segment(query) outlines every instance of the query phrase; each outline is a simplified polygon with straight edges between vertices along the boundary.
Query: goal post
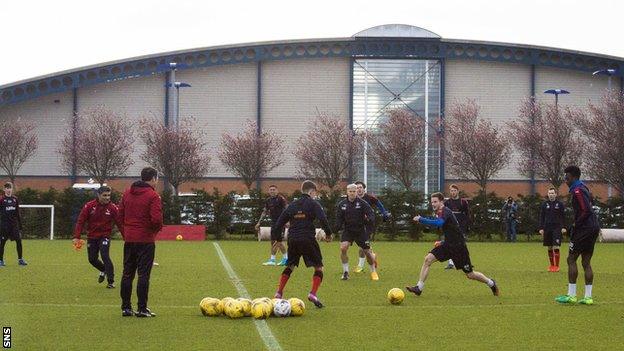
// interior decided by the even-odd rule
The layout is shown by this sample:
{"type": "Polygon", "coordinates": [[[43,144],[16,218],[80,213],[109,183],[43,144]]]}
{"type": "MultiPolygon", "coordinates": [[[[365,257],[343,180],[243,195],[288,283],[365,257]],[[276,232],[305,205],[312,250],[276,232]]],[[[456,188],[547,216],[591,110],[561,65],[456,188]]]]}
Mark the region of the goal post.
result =
{"type": "MultiPolygon", "coordinates": [[[[41,209],[46,210],[50,212],[49,229],[49,238],[50,240],[54,240],[54,228],[55,210],[54,205],[45,205],[25,204],[21,204],[19,205],[20,209],[41,209]]],[[[24,221],[24,217],[28,217],[22,214],[22,220],[24,221]]],[[[28,221],[31,222],[33,221],[28,221]]]]}

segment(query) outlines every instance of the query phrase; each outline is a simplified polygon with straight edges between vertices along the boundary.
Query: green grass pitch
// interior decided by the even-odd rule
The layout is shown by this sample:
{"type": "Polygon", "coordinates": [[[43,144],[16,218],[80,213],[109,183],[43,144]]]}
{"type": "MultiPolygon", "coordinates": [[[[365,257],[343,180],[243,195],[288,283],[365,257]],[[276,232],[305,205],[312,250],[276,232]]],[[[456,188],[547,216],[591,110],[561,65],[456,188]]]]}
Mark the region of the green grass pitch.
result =
{"type": "MultiPolygon", "coordinates": [[[[466,279],[460,271],[445,271],[442,264],[434,264],[422,296],[407,295],[401,306],[389,305],[385,298],[388,289],[415,284],[424,254],[432,247],[432,243],[376,242],[373,247],[380,255],[380,281],[372,282],[367,274],[352,274],[351,281],[341,281],[338,243],[321,243],[326,269],[319,296],[327,308],[317,309],[305,300],[310,285],[312,269],[296,269],[285,291],[285,297],[298,297],[306,301],[307,311],[303,317],[270,318],[267,324],[283,350],[421,350],[427,348],[465,350],[555,349],[606,350],[620,349],[624,343],[624,244],[597,244],[593,262],[595,281],[593,306],[562,306],[554,303],[554,297],[567,291],[566,244],[563,248],[561,273],[549,273],[546,250],[538,243],[468,243],[474,268],[497,280],[503,295],[495,298],[486,286],[466,279]]],[[[30,264],[26,267],[17,266],[14,243],[8,242],[5,254],[6,267],[0,268],[0,324],[12,327],[12,348],[18,350],[201,350],[263,350],[265,346],[251,318],[232,320],[225,317],[210,318],[201,315],[198,304],[203,297],[237,297],[236,289],[220,261],[212,242],[158,242],[155,260],[161,264],[152,270],[149,305],[158,316],[152,319],[122,318],[120,314],[119,284],[121,273],[122,242],[114,241],[111,249],[116,271],[117,289],[109,290],[97,282],[97,271],[87,263],[86,250],[74,252],[69,241],[24,241],[25,257],[30,264]]],[[[265,242],[225,241],[219,243],[231,265],[252,297],[273,296],[281,271],[281,267],[265,267],[260,264],[267,258],[269,244],[265,242]]],[[[350,254],[352,268],[356,262],[356,248],[352,247],[350,254]]],[[[582,294],[584,282],[581,274],[577,293],[582,294]]],[[[136,296],[134,292],[133,303],[136,308],[136,296]]]]}

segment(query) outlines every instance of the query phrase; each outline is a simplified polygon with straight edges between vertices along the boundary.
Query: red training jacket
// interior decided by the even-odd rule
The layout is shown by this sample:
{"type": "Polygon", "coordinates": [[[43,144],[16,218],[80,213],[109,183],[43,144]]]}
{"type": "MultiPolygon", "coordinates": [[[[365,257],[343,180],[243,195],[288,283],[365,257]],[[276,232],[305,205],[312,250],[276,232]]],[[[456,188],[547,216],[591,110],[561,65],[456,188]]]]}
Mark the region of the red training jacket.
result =
{"type": "Polygon", "coordinates": [[[124,192],[122,199],[119,205],[119,213],[120,221],[123,225],[124,240],[127,242],[150,243],[155,241],[156,234],[159,232],[163,225],[163,218],[161,198],[155,190],[148,183],[141,181],[136,181],[129,189],[124,192]]]}
{"type": "Polygon", "coordinates": [[[123,237],[123,228],[122,224],[119,220],[118,212],[118,208],[115,204],[111,202],[105,205],[100,203],[97,198],[94,200],[87,202],[82,209],[79,216],[75,227],[74,238],[80,239],[85,223],[87,221],[87,235],[88,239],[96,239],[104,237],[109,238],[111,235],[113,222],[115,222],[123,237]]]}

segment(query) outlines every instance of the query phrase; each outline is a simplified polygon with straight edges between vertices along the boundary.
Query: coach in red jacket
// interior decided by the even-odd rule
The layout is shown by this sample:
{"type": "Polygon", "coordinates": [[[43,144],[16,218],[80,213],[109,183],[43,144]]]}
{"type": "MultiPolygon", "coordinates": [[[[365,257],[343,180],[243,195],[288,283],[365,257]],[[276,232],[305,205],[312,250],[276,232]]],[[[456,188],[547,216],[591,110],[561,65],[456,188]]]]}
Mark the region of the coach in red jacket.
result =
{"type": "Polygon", "coordinates": [[[107,186],[102,186],[97,191],[98,195],[97,199],[92,200],[85,204],[79,215],[74,232],[74,245],[80,240],[82,231],[86,223],[87,237],[87,247],[89,263],[101,272],[97,282],[102,283],[106,277],[108,282],[107,288],[114,288],[114,268],[109,253],[113,223],[115,222],[119,230],[123,233],[123,227],[119,218],[117,206],[111,202],[111,188],[107,186]],[[101,262],[97,254],[101,255],[102,260],[101,262]]]}
{"type": "Polygon", "coordinates": [[[141,181],[136,182],[124,193],[119,206],[119,212],[120,220],[123,224],[124,242],[124,253],[123,258],[124,266],[121,286],[122,316],[152,317],[156,316],[147,306],[150,275],[154,259],[155,249],[155,237],[162,227],[163,223],[162,205],[160,197],[154,189],[158,181],[157,171],[151,167],[146,167],[141,170],[141,181]],[[138,310],[134,312],[131,305],[132,285],[134,277],[138,271],[137,293],[138,299],[138,310]]]}

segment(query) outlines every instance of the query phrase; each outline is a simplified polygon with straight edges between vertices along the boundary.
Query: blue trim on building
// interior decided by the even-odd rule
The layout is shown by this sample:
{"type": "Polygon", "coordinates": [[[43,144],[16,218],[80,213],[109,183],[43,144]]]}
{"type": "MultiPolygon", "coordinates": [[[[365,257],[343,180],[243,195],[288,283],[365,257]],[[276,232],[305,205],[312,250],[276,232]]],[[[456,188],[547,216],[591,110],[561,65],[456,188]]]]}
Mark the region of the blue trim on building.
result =
{"type": "MultiPolygon", "coordinates": [[[[536,69],[535,64],[533,64],[529,67],[531,67],[530,74],[530,96],[532,101],[535,102],[535,98],[536,98],[535,94],[536,80],[536,69]]],[[[535,196],[536,190],[535,171],[531,171],[530,174],[530,194],[535,196]]],[[[534,156],[535,155],[531,155],[532,160],[534,156]]]]}
{"type": "Polygon", "coordinates": [[[164,87],[165,91],[164,104],[164,125],[168,127],[169,125],[169,116],[170,94],[170,89],[168,85],[170,80],[170,72],[165,73],[165,80],[164,87]]]}
{"type": "MultiPolygon", "coordinates": [[[[352,55],[349,60],[349,129],[353,132],[353,102],[354,84],[353,80],[355,59],[352,55]]],[[[348,181],[352,183],[354,176],[354,170],[353,159],[349,157],[348,181]]]]}
{"type": "Polygon", "coordinates": [[[0,88],[0,106],[27,100],[53,93],[63,92],[75,88],[133,78],[165,73],[167,63],[176,62],[185,64],[180,70],[233,64],[305,58],[340,57],[411,58],[436,59],[465,59],[503,62],[555,67],[587,72],[592,72],[598,69],[609,68],[617,69],[619,77],[624,77],[624,59],[557,49],[510,44],[438,39],[408,38],[347,38],[343,39],[267,43],[242,46],[205,48],[193,51],[166,53],[73,70],[53,76],[49,76],[20,82],[0,88]]]}

